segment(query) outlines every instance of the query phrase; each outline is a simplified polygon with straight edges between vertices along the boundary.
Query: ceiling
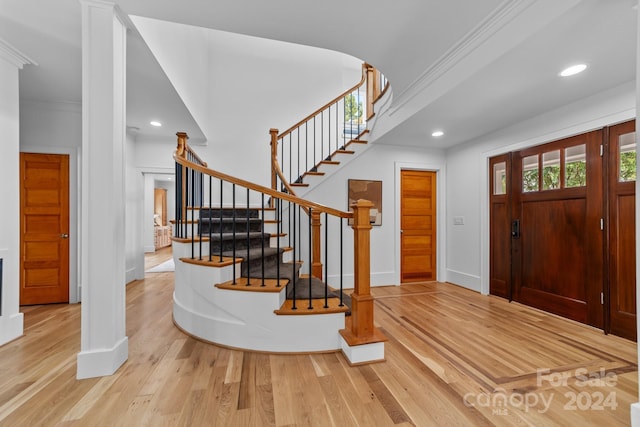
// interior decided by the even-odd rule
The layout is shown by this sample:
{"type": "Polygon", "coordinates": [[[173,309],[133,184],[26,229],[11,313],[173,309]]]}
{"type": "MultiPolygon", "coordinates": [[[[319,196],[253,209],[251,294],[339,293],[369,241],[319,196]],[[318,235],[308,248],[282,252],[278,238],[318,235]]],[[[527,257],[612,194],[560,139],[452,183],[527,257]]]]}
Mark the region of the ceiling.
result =
{"type": "MultiPolygon", "coordinates": [[[[482,0],[406,0],[393,2],[385,0],[325,0],[320,2],[244,0],[229,2],[206,0],[117,0],[117,4],[127,14],[141,16],[341,51],[366,61],[380,69],[389,78],[393,96],[391,107],[379,121],[375,134],[383,141],[442,148],[466,142],[514,123],[597,93],[635,80],[637,0],[482,0]],[[582,74],[564,79],[557,76],[561,69],[576,62],[584,62],[590,67],[582,74]],[[441,128],[446,134],[436,140],[430,133],[441,128]]],[[[20,98],[27,100],[81,102],[81,32],[79,0],[0,0],[0,37],[35,61],[38,66],[26,66],[20,73],[20,98]]],[[[175,140],[172,129],[185,129],[193,143],[206,138],[138,33],[134,28],[128,36],[127,77],[127,124],[131,132],[141,138],[175,140]],[[164,122],[163,128],[153,128],[148,123],[155,118],[164,122]]]]}

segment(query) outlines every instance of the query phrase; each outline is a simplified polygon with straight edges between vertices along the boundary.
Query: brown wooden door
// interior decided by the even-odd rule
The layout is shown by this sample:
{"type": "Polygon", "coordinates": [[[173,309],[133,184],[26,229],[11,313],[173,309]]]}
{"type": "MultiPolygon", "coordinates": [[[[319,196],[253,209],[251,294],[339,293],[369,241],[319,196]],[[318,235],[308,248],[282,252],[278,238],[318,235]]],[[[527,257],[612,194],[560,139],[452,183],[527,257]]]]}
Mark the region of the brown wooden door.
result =
{"type": "Polygon", "coordinates": [[[489,169],[490,173],[490,282],[490,293],[511,300],[511,202],[510,198],[511,186],[511,154],[504,154],[490,159],[489,169]]]}
{"type": "Polygon", "coordinates": [[[633,121],[610,127],[608,142],[610,156],[609,179],[609,293],[608,304],[610,321],[608,332],[636,341],[636,284],[635,217],[636,152],[635,129],[635,122],[633,121]]]}
{"type": "Polygon", "coordinates": [[[431,281],[436,279],[436,172],[427,171],[401,170],[401,282],[431,281]]]}
{"type": "Polygon", "coordinates": [[[603,287],[603,211],[602,158],[600,154],[602,140],[602,130],[588,133],[513,153],[512,183],[513,187],[512,221],[519,221],[514,228],[515,234],[512,239],[513,297],[516,301],[581,322],[597,327],[603,328],[603,306],[601,302],[603,287]]]}
{"type": "Polygon", "coordinates": [[[20,281],[20,305],[69,302],[69,155],[34,154],[20,153],[21,210],[20,281]]]}

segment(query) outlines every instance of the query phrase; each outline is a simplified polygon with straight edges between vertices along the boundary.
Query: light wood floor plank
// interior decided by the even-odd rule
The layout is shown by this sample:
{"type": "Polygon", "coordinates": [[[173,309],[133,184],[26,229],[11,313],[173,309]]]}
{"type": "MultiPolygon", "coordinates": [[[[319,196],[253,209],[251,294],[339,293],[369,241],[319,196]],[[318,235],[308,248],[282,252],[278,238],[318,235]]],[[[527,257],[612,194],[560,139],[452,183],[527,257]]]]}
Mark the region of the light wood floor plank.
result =
{"type": "MultiPolygon", "coordinates": [[[[638,400],[637,351],[635,343],[603,333],[599,330],[495,297],[481,295],[453,285],[434,282],[374,288],[376,323],[387,335],[385,362],[351,368],[342,354],[284,355],[245,352],[216,346],[187,337],[174,326],[172,316],[173,273],[150,274],[146,279],[127,284],[127,335],[129,339],[129,359],[113,376],[97,379],[75,380],[76,357],[80,347],[80,305],[23,306],[26,336],[0,347],[0,426],[238,426],[438,426],[447,425],[500,426],[629,426],[629,406],[638,400]],[[614,378],[611,385],[585,384],[584,375],[601,376],[601,372],[614,378]],[[597,404],[600,394],[609,398],[601,409],[597,404]]],[[[147,268],[160,263],[172,256],[169,247],[146,258],[147,268]]]]}

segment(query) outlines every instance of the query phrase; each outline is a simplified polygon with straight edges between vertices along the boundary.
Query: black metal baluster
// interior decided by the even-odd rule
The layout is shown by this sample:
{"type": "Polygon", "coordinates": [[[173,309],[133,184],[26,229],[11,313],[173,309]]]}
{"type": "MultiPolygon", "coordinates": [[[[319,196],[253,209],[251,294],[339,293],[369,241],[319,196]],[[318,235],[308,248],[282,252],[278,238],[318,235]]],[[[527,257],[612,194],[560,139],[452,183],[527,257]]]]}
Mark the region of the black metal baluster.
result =
{"type": "Polygon", "coordinates": [[[224,226],[223,219],[223,181],[224,180],[220,179],[220,193],[219,216],[219,260],[222,264],[223,260],[223,230],[224,226]]]}
{"type": "MultiPolygon", "coordinates": [[[[209,251],[208,258],[209,262],[213,261],[212,260],[212,255],[211,251],[213,227],[212,228],[213,223],[212,208],[213,210],[212,200],[213,196],[212,185],[213,177],[209,174],[209,206],[208,210],[209,218],[209,248],[208,253],[209,251]]],[[[202,247],[202,241],[201,244],[202,247]]]]}
{"type": "Polygon", "coordinates": [[[325,270],[324,274],[325,288],[325,303],[324,308],[328,308],[328,241],[329,243],[328,236],[328,213],[325,212],[325,218],[324,222],[325,226],[325,257],[324,264],[325,270]]]}
{"type": "Polygon", "coordinates": [[[340,221],[340,302],[339,306],[341,307],[344,305],[343,302],[343,219],[341,216],[340,221]]]}
{"type": "Polygon", "coordinates": [[[246,208],[245,212],[246,216],[247,238],[247,260],[246,258],[247,266],[247,281],[246,286],[250,286],[251,278],[251,271],[250,248],[251,247],[250,240],[250,229],[251,231],[250,222],[250,214],[249,210],[250,196],[250,190],[251,189],[247,188],[246,204],[246,208]]]}
{"type": "Polygon", "coordinates": [[[309,304],[308,309],[313,309],[312,300],[312,208],[309,208],[308,213],[308,245],[309,253],[308,251],[309,269],[308,287],[309,289],[309,304]]]}
{"type": "Polygon", "coordinates": [[[314,116],[313,121],[313,162],[314,168],[316,164],[317,166],[316,155],[316,116],[314,116]]]}
{"type": "MultiPolygon", "coordinates": [[[[336,151],[339,145],[339,104],[337,101],[336,106],[335,130],[336,134],[335,135],[335,147],[336,151]]],[[[330,153],[334,152],[330,148],[330,153]]],[[[343,113],[344,111],[344,106],[343,108],[343,113]]],[[[344,100],[343,103],[344,105],[344,100]]]]}
{"type": "Polygon", "coordinates": [[[293,161],[292,152],[292,133],[289,133],[289,149],[290,147],[289,154],[289,178],[288,176],[289,182],[292,182],[292,165],[293,161]]]}
{"type": "Polygon", "coordinates": [[[191,225],[191,259],[195,259],[195,217],[193,200],[194,198],[195,184],[194,186],[195,180],[195,171],[193,168],[191,171],[191,185],[190,189],[191,197],[191,201],[189,205],[187,205],[191,207],[191,214],[192,218],[191,225]]]}
{"type": "Polygon", "coordinates": [[[324,110],[321,114],[321,133],[320,137],[321,153],[321,157],[320,155],[321,160],[324,160],[324,110]]]}
{"type": "Polygon", "coordinates": [[[282,200],[278,198],[276,200],[276,209],[277,229],[277,234],[276,238],[277,242],[277,258],[276,273],[277,287],[280,287],[280,261],[281,257],[280,250],[280,235],[282,227],[281,228],[282,214],[282,200]]]}
{"type": "Polygon", "coordinates": [[[182,199],[182,192],[180,174],[180,165],[176,161],[175,166],[175,192],[176,196],[174,201],[175,215],[175,221],[173,233],[175,237],[180,237],[181,213],[181,209],[180,202],[182,199]]]}
{"type": "Polygon", "coordinates": [[[265,237],[265,228],[264,224],[265,218],[265,211],[264,207],[265,201],[265,194],[261,192],[261,232],[260,236],[261,248],[261,276],[262,280],[261,281],[261,286],[264,287],[265,285],[265,241],[264,243],[265,237]]]}
{"type": "MultiPolygon", "coordinates": [[[[331,106],[329,106],[328,111],[328,135],[327,154],[328,154],[327,158],[330,159],[331,151],[331,134],[332,136],[331,127],[331,106]]],[[[324,155],[323,158],[324,160],[324,155]]]]}
{"type": "Polygon", "coordinates": [[[305,172],[309,170],[308,165],[308,161],[309,157],[308,152],[308,121],[306,121],[305,124],[305,168],[304,170],[305,172]]]}
{"type": "Polygon", "coordinates": [[[199,260],[202,260],[202,224],[200,224],[200,219],[202,214],[201,214],[203,206],[203,198],[202,194],[203,190],[203,181],[204,177],[201,172],[197,172],[199,178],[197,182],[199,183],[200,187],[198,192],[199,198],[199,210],[198,208],[199,213],[198,218],[199,216],[199,224],[198,228],[199,234],[199,260]]]}
{"type": "MultiPolygon", "coordinates": [[[[293,296],[293,300],[292,309],[295,310],[297,309],[296,304],[296,258],[297,260],[296,253],[296,243],[295,245],[296,237],[296,216],[295,207],[294,205],[293,214],[293,255],[292,268],[293,272],[292,277],[292,282],[293,290],[292,288],[293,296]]],[[[289,210],[291,210],[291,201],[289,205],[289,210]]]]}
{"type": "Polygon", "coordinates": [[[297,177],[295,182],[299,182],[300,172],[300,127],[298,127],[297,130],[297,177]]]}
{"type": "Polygon", "coordinates": [[[232,284],[236,286],[236,271],[235,267],[236,253],[236,187],[235,182],[232,186],[232,228],[233,235],[232,238],[232,251],[233,273],[233,280],[232,284]]]}

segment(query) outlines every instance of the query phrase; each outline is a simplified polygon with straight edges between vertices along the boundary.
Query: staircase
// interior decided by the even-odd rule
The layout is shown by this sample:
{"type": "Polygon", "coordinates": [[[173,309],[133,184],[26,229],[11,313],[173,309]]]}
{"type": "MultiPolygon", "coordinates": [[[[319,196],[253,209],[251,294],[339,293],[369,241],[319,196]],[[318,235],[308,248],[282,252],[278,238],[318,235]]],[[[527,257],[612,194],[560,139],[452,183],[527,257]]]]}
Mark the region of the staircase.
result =
{"type": "MultiPolygon", "coordinates": [[[[310,274],[300,275],[303,262],[284,259],[285,253],[292,255],[293,248],[283,246],[287,234],[278,233],[279,220],[269,220],[269,226],[276,229],[271,233],[265,232],[265,220],[260,216],[270,213],[274,214],[276,209],[250,209],[208,208],[199,210],[198,225],[198,235],[206,237],[209,241],[209,250],[213,259],[227,258],[241,259],[239,277],[219,285],[225,289],[232,289],[236,286],[251,286],[259,288],[266,288],[268,283],[273,284],[277,287],[286,287],[286,299],[297,302],[305,299],[312,307],[316,298],[316,305],[323,301],[323,308],[329,308],[350,314],[350,297],[338,290],[332,289],[320,279],[310,274]]],[[[276,314],[295,314],[299,304],[285,303],[276,314]]]]}
{"type": "MultiPolygon", "coordinates": [[[[174,156],[176,169],[176,197],[173,251],[175,266],[175,282],[173,316],[175,325],[186,333],[205,341],[242,349],[283,353],[342,351],[351,365],[384,360],[384,335],[374,326],[373,299],[370,293],[370,229],[369,214],[373,203],[359,199],[348,212],[335,209],[298,197],[283,174],[277,159],[277,130],[272,130],[272,180],[270,188],[213,170],[188,146],[186,133],[178,132],[178,146],[174,156]],[[349,256],[354,261],[347,279],[352,280],[353,292],[349,295],[343,294],[343,262],[349,256]],[[352,248],[346,247],[343,235],[352,228],[352,248]]],[[[298,174],[294,181],[302,181],[307,176],[321,176],[318,168],[324,164],[337,164],[336,156],[351,155],[354,151],[344,144],[332,150],[330,143],[326,148],[320,147],[320,162],[298,174]]],[[[366,145],[363,140],[350,140],[349,145],[366,145]]],[[[311,143],[306,142],[306,154],[311,154],[311,143]]],[[[289,160],[290,176],[293,172],[293,163],[289,160]]],[[[296,157],[301,152],[298,140],[296,157]]],[[[289,137],[290,152],[294,148],[289,137]]]]}

